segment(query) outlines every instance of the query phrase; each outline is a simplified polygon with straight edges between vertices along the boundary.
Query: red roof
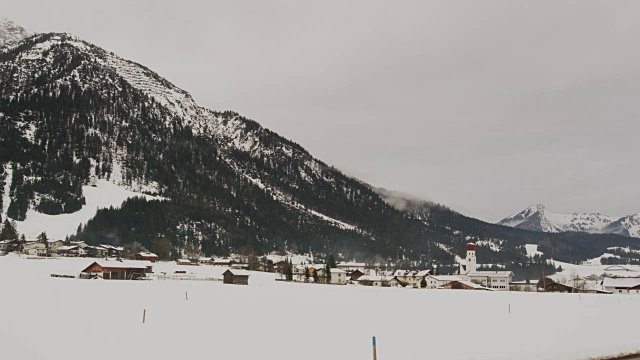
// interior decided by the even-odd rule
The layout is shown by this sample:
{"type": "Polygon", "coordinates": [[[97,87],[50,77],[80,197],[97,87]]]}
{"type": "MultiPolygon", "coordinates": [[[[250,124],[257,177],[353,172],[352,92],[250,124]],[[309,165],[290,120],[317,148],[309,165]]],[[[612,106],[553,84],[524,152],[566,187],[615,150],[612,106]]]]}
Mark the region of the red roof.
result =
{"type": "Polygon", "coordinates": [[[476,249],[476,245],[473,243],[469,243],[466,245],[466,249],[467,251],[471,250],[475,251],[476,249]]]}

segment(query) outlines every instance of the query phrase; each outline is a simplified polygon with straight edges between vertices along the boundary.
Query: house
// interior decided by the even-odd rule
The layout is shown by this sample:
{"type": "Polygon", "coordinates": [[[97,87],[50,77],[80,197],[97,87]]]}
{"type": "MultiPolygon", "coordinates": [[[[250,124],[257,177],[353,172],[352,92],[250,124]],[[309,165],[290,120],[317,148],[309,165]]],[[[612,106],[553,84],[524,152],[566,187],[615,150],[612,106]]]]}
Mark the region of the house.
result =
{"type": "Polygon", "coordinates": [[[394,277],[390,276],[378,275],[363,275],[358,280],[358,284],[365,286],[393,287],[399,286],[398,280],[394,277]]]}
{"type": "Polygon", "coordinates": [[[460,281],[464,280],[460,277],[451,275],[428,275],[424,278],[427,284],[426,289],[435,289],[440,288],[444,285],[451,282],[456,281],[460,281]]]}
{"type": "Polygon", "coordinates": [[[193,265],[191,261],[187,259],[177,259],[176,261],[177,265],[193,265]]]}
{"type": "Polygon", "coordinates": [[[350,281],[356,281],[362,276],[364,276],[364,274],[361,270],[357,269],[353,271],[352,271],[349,273],[347,273],[347,277],[348,276],[350,281]]]}
{"type": "Polygon", "coordinates": [[[46,244],[43,243],[38,241],[32,240],[31,240],[23,244],[22,250],[23,254],[37,256],[47,256],[47,249],[46,244]]]}
{"type": "Polygon", "coordinates": [[[414,270],[396,270],[393,275],[403,287],[420,288],[421,282],[426,276],[431,274],[431,270],[424,270],[420,271],[414,270]]]}
{"type": "Polygon", "coordinates": [[[538,280],[537,286],[538,292],[554,292],[571,293],[578,292],[578,290],[568,285],[563,284],[559,283],[548,277],[538,280]]]}
{"type": "Polygon", "coordinates": [[[86,257],[88,252],[88,245],[83,242],[77,242],[70,245],[65,245],[58,247],[57,252],[59,256],[76,257],[86,257]]]}
{"type": "Polygon", "coordinates": [[[140,252],[136,254],[135,255],[135,260],[144,261],[149,261],[153,263],[157,261],[158,257],[156,254],[149,252],[140,252]]]}
{"type": "Polygon", "coordinates": [[[616,277],[618,278],[610,277],[605,277],[602,282],[602,286],[605,291],[613,293],[624,294],[629,294],[640,295],[640,278],[634,277],[616,277]]]}
{"type": "Polygon", "coordinates": [[[0,252],[6,253],[7,252],[13,251],[16,245],[16,241],[12,240],[2,240],[4,241],[0,241],[0,252]]]}
{"type": "Polygon", "coordinates": [[[520,281],[513,281],[509,284],[510,288],[510,290],[514,291],[529,292],[536,292],[537,290],[537,281],[522,280],[520,281]]]}
{"type": "Polygon", "coordinates": [[[107,249],[108,253],[107,255],[110,256],[120,257],[122,254],[124,250],[124,248],[122,247],[117,247],[112,245],[104,244],[100,244],[100,247],[107,249]]]}
{"type": "Polygon", "coordinates": [[[215,258],[217,259],[213,259],[212,265],[215,266],[221,266],[230,267],[236,264],[238,262],[233,259],[229,258],[215,258]]]}
{"type": "Polygon", "coordinates": [[[338,284],[342,285],[346,283],[348,279],[345,271],[341,269],[335,268],[331,268],[330,270],[331,276],[330,283],[333,284],[338,284]]]}
{"type": "Polygon", "coordinates": [[[484,290],[493,291],[494,289],[489,288],[470,281],[461,280],[457,280],[445,284],[440,288],[445,289],[468,290],[484,290]]]}
{"type": "Polygon", "coordinates": [[[233,284],[248,285],[249,279],[249,273],[242,270],[232,269],[227,269],[223,274],[223,284],[233,284]]]}
{"type": "Polygon", "coordinates": [[[120,280],[132,280],[144,278],[147,273],[152,273],[152,263],[145,261],[97,261],[92,263],[82,271],[80,277],[85,278],[102,277],[103,279],[120,280]]]}
{"type": "Polygon", "coordinates": [[[57,254],[60,247],[64,246],[64,241],[62,240],[49,240],[47,241],[48,245],[49,253],[52,253],[57,254]]]}
{"type": "Polygon", "coordinates": [[[349,262],[342,262],[337,264],[336,264],[338,269],[340,269],[344,270],[348,273],[357,270],[361,271],[364,275],[366,265],[365,263],[349,262]]]}

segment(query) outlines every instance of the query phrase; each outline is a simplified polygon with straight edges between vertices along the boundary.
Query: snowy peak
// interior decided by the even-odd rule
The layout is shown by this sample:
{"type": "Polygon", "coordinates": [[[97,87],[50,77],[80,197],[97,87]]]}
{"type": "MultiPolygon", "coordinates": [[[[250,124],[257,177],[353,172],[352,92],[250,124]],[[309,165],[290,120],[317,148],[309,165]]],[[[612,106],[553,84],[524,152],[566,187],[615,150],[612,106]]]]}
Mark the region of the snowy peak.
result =
{"type": "Polygon", "coordinates": [[[32,35],[29,31],[15,24],[14,22],[0,16],[0,48],[5,47],[10,47],[15,46],[19,42],[24,39],[32,35]]]}
{"type": "Polygon", "coordinates": [[[640,237],[640,213],[618,218],[598,213],[576,213],[568,214],[556,213],[546,210],[544,205],[539,204],[531,206],[519,213],[510,216],[497,223],[501,225],[522,229],[536,231],[554,233],[559,233],[569,231],[593,233],[610,233],[633,237],[640,237]]]}

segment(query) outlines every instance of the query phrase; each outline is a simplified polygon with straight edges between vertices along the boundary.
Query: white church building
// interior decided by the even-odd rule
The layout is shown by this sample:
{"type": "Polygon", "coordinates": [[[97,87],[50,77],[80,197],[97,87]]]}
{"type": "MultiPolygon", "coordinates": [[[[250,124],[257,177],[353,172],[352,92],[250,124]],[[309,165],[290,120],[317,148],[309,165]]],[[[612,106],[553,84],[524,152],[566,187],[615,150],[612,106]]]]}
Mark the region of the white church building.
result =
{"type": "Polygon", "coordinates": [[[466,266],[460,265],[457,276],[465,280],[471,281],[491,289],[502,291],[506,291],[510,290],[509,285],[512,281],[514,273],[510,271],[477,271],[476,246],[473,242],[466,245],[466,266]]]}

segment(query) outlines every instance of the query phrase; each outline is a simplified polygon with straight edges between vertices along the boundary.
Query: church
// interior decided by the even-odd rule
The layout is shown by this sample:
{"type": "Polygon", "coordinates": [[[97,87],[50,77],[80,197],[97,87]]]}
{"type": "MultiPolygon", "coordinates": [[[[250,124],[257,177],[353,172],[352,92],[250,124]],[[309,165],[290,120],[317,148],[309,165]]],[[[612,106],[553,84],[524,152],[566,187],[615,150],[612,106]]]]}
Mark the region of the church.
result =
{"type": "Polygon", "coordinates": [[[510,271],[477,271],[476,246],[473,242],[466,245],[466,266],[460,264],[459,268],[456,275],[464,280],[471,281],[491,289],[496,290],[506,291],[510,290],[509,285],[512,281],[514,273],[510,271]]]}

